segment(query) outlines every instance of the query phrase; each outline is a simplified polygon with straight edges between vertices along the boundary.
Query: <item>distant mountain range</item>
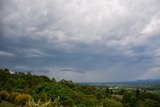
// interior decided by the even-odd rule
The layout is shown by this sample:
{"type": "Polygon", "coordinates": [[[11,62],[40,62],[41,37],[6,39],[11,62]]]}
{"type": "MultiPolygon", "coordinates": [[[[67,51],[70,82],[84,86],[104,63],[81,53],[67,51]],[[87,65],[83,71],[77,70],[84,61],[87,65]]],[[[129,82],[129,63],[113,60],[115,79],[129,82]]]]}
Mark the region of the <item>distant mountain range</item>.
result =
{"type": "Polygon", "coordinates": [[[142,83],[160,83],[160,79],[148,79],[146,80],[142,80],[130,81],[129,82],[142,83]]]}
{"type": "Polygon", "coordinates": [[[160,79],[148,79],[146,80],[142,80],[128,81],[114,82],[84,82],[78,83],[76,84],[87,85],[101,86],[114,85],[118,85],[123,84],[124,86],[124,84],[128,85],[141,84],[160,84],[160,79]]]}

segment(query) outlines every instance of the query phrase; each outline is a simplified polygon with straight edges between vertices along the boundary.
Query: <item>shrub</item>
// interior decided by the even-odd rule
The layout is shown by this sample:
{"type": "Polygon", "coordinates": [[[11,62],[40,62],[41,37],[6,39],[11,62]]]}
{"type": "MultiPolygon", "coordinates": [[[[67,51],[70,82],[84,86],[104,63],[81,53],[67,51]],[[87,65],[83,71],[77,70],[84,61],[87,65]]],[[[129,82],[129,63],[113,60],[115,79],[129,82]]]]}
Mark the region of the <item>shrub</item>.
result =
{"type": "Polygon", "coordinates": [[[13,104],[14,100],[19,93],[17,92],[13,92],[12,94],[11,92],[7,98],[7,101],[12,102],[13,104]]]}
{"type": "Polygon", "coordinates": [[[0,91],[0,96],[2,100],[6,100],[7,96],[8,98],[9,93],[6,91],[2,91],[1,93],[0,91]]]}
{"type": "Polygon", "coordinates": [[[50,99],[49,95],[48,97],[47,94],[43,93],[42,93],[40,97],[40,102],[44,103],[45,102],[49,101],[50,99]]]}
{"type": "Polygon", "coordinates": [[[16,105],[22,105],[20,106],[25,105],[25,107],[35,107],[35,103],[33,99],[30,95],[26,94],[22,94],[17,92],[14,92],[8,95],[10,96],[7,97],[7,101],[8,101],[15,104],[16,105]]]}
{"type": "Polygon", "coordinates": [[[38,104],[37,106],[33,99],[30,99],[25,105],[25,107],[39,107],[38,104]]]}
{"type": "Polygon", "coordinates": [[[74,103],[72,99],[67,99],[61,102],[61,103],[63,106],[74,107],[75,104],[74,103]]]}
{"type": "Polygon", "coordinates": [[[52,105],[53,107],[57,107],[61,106],[60,99],[59,95],[52,103],[52,105]]]}
{"type": "Polygon", "coordinates": [[[24,105],[30,100],[32,100],[32,97],[30,95],[26,94],[19,94],[15,97],[14,102],[14,104],[19,105],[24,105]]]}

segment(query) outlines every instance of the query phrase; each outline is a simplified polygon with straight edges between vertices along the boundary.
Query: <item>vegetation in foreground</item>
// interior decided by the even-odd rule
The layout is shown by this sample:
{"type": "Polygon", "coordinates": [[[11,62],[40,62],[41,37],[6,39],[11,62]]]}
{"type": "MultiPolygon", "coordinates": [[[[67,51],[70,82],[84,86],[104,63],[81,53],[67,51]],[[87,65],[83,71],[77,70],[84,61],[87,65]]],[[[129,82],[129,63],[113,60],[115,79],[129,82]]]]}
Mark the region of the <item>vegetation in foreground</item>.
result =
{"type": "Polygon", "coordinates": [[[2,101],[0,104],[0,107],[14,107],[14,104],[10,103],[6,101],[2,101]]]}
{"type": "Polygon", "coordinates": [[[107,87],[102,87],[104,88],[99,87],[83,85],[79,85],[74,83],[71,81],[62,80],[58,82],[54,79],[55,78],[50,79],[46,76],[42,75],[40,76],[36,75],[32,75],[31,73],[16,72],[11,74],[8,69],[0,69],[0,107],[7,106],[4,104],[7,104],[11,106],[13,106],[12,104],[17,107],[160,107],[160,96],[157,94],[152,93],[145,91],[137,89],[110,89],[107,87]]]}

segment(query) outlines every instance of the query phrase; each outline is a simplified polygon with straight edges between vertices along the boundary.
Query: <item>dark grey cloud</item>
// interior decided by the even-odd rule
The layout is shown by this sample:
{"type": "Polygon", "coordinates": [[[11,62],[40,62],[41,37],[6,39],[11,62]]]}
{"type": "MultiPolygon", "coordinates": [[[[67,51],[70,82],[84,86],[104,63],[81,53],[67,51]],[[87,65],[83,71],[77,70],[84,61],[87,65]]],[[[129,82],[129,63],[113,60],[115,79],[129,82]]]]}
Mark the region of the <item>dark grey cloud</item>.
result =
{"type": "Polygon", "coordinates": [[[122,1],[114,0],[102,0],[89,2],[89,0],[72,0],[66,1],[60,0],[42,0],[38,1],[34,0],[1,0],[0,3],[0,57],[0,68],[8,67],[12,70],[31,71],[37,74],[43,74],[50,76],[50,77],[55,76],[56,79],[63,79],[61,78],[70,79],[76,81],[108,81],[131,80],[138,79],[159,78],[160,76],[159,68],[160,62],[160,29],[160,0],[120,0],[122,1]]]}
{"type": "Polygon", "coordinates": [[[85,73],[85,71],[82,71],[76,70],[72,68],[63,68],[65,69],[60,69],[60,71],[69,72],[76,72],[81,73],[85,73]]]}

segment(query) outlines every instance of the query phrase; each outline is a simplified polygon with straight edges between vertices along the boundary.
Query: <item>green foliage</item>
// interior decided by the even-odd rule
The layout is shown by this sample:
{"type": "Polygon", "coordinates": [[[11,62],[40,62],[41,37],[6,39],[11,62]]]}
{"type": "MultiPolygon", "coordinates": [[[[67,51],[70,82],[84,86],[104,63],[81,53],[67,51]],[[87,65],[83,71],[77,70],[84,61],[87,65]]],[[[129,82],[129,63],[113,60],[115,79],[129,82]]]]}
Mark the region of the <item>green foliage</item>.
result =
{"type": "Polygon", "coordinates": [[[103,100],[103,107],[124,107],[122,103],[119,102],[112,99],[109,99],[107,98],[103,100]]]}
{"type": "Polygon", "coordinates": [[[67,81],[63,79],[60,81],[59,82],[59,83],[66,86],[70,88],[74,88],[75,85],[74,84],[72,81],[67,81]]]}
{"type": "Polygon", "coordinates": [[[146,99],[151,99],[156,101],[160,101],[160,99],[159,95],[151,93],[145,92],[141,93],[141,95],[140,93],[139,98],[144,101],[146,99]]]}
{"type": "Polygon", "coordinates": [[[51,100],[51,98],[44,93],[43,92],[40,96],[40,99],[39,99],[41,103],[43,103],[51,100]]]}
{"type": "Polygon", "coordinates": [[[83,104],[88,107],[88,106],[91,107],[89,106],[95,107],[101,103],[99,102],[93,97],[85,97],[83,104]]]}
{"type": "Polygon", "coordinates": [[[160,102],[148,99],[145,99],[145,101],[139,101],[137,105],[137,107],[160,107],[160,102]]]}
{"type": "Polygon", "coordinates": [[[60,97],[58,96],[53,102],[53,104],[52,102],[53,107],[60,107],[61,105],[60,101],[60,97]]]}
{"type": "Polygon", "coordinates": [[[30,72],[26,73],[21,72],[17,72],[10,74],[9,70],[7,69],[0,69],[0,98],[7,101],[16,104],[14,105],[29,107],[83,107],[121,107],[125,106],[130,107],[158,107],[160,102],[160,97],[156,94],[145,92],[142,91],[138,89],[137,90],[131,89],[133,90],[119,89],[110,89],[106,87],[99,87],[83,85],[79,85],[75,84],[71,81],[64,80],[64,79],[58,82],[53,78],[50,80],[47,76],[41,75],[40,76],[36,75],[32,75],[30,72]],[[2,90],[6,90],[7,91],[2,91],[2,90]]]}
{"type": "Polygon", "coordinates": [[[109,90],[109,93],[112,94],[113,94],[113,90],[109,90]]]}
{"type": "Polygon", "coordinates": [[[103,95],[100,91],[96,93],[96,98],[99,102],[105,97],[103,95]]]}
{"type": "Polygon", "coordinates": [[[108,95],[109,94],[109,90],[108,86],[105,90],[105,94],[108,95]]]}
{"type": "Polygon", "coordinates": [[[14,99],[16,98],[16,95],[17,97],[19,93],[17,92],[13,92],[12,94],[11,92],[7,98],[7,101],[14,103],[14,99]]]}
{"type": "Polygon", "coordinates": [[[56,82],[56,79],[54,78],[51,79],[52,82],[56,82]]]}
{"type": "Polygon", "coordinates": [[[74,100],[67,98],[69,99],[67,99],[63,101],[61,101],[61,104],[69,107],[74,107],[75,105],[73,101],[74,100]]]}
{"type": "Polygon", "coordinates": [[[133,94],[131,93],[126,92],[123,97],[122,100],[123,103],[126,104],[127,104],[131,107],[135,107],[136,105],[136,100],[135,96],[131,95],[133,94]]]}
{"type": "Polygon", "coordinates": [[[2,86],[3,87],[7,82],[10,77],[10,73],[8,69],[0,69],[0,86],[2,86]]]}

